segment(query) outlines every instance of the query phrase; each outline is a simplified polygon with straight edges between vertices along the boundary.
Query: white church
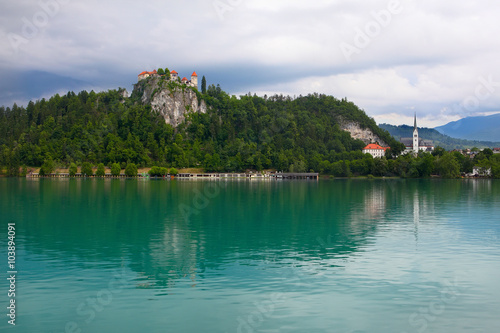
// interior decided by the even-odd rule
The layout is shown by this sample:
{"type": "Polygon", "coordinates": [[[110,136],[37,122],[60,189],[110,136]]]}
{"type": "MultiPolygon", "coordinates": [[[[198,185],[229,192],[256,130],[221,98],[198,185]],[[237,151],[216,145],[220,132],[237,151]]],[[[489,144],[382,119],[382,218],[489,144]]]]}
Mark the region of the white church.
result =
{"type": "Polygon", "coordinates": [[[434,150],[434,143],[430,140],[426,140],[419,138],[417,124],[416,115],[415,113],[414,122],[414,126],[413,137],[409,138],[408,137],[404,138],[400,138],[400,142],[404,144],[406,148],[403,154],[412,153],[416,154],[420,151],[431,152],[434,150]]]}

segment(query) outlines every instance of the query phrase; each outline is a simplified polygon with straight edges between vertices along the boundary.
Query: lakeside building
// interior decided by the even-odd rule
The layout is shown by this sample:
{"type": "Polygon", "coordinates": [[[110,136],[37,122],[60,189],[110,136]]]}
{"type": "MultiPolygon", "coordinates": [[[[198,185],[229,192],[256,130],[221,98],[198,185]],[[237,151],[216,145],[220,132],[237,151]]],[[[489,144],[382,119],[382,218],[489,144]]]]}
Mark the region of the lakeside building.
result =
{"type": "Polygon", "coordinates": [[[473,169],[472,173],[468,174],[469,177],[491,177],[492,173],[492,172],[491,168],[485,168],[477,166],[474,166],[473,169]]]}
{"type": "Polygon", "coordinates": [[[372,144],[368,144],[362,151],[364,154],[368,153],[372,155],[375,158],[380,158],[384,156],[385,156],[385,151],[391,147],[383,147],[376,143],[370,143],[372,144]]]}
{"type": "MultiPolygon", "coordinates": [[[[183,77],[180,81],[182,83],[188,86],[194,87],[197,88],[198,86],[198,76],[196,72],[193,72],[191,76],[191,80],[189,80],[185,77],[183,77]]],[[[157,70],[154,70],[150,72],[149,71],[145,71],[141,72],[138,76],[138,82],[145,79],[149,77],[159,77],[164,76],[157,73],[157,70]]],[[[169,81],[179,81],[179,79],[178,72],[174,70],[170,72],[170,77],[169,81]]]]}
{"type": "Polygon", "coordinates": [[[415,113],[414,122],[414,126],[413,137],[407,138],[409,137],[404,137],[400,138],[400,142],[404,144],[406,148],[403,154],[409,153],[413,153],[417,154],[419,151],[432,152],[434,149],[434,145],[432,140],[426,140],[419,138],[417,125],[416,114],[415,113]]]}

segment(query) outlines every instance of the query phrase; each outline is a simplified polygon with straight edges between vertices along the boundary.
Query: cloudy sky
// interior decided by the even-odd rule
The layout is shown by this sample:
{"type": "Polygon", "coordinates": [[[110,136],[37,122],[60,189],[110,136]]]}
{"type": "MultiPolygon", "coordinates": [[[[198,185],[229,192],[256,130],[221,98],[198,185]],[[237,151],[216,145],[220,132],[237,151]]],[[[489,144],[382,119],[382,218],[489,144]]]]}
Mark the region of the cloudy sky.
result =
{"type": "Polygon", "coordinates": [[[104,90],[125,87],[130,91],[141,71],[167,67],[187,77],[195,70],[200,76],[205,75],[209,84],[218,83],[230,94],[240,95],[245,93],[303,95],[314,92],[323,93],[354,101],[379,123],[410,124],[415,111],[421,126],[433,127],[468,116],[500,112],[500,23],[500,2],[491,0],[474,1],[414,0],[264,0],[192,0],[188,1],[154,0],[135,1],[69,0],[0,0],[0,105],[10,106],[15,102],[24,106],[29,101],[69,91],[104,90]]]}

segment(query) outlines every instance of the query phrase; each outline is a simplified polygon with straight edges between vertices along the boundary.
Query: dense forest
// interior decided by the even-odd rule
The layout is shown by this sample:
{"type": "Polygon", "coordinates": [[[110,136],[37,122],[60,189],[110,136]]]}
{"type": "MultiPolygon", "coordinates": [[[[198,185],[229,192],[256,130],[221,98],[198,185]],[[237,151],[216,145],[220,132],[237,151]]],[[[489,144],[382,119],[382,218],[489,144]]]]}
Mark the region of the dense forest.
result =
{"type": "MultiPolygon", "coordinates": [[[[131,165],[136,166],[170,168],[202,167],[206,172],[225,171],[230,172],[268,169],[297,172],[311,171],[338,176],[364,175],[422,177],[435,173],[451,177],[457,176],[455,172],[472,170],[471,161],[462,161],[456,156],[443,151],[433,155],[426,154],[418,157],[402,156],[396,158],[404,147],[351,102],[330,96],[315,94],[293,98],[281,95],[259,97],[251,94],[238,97],[230,96],[217,86],[211,85],[200,92],[193,87],[200,100],[204,99],[208,107],[208,113],[192,113],[176,128],[166,124],[162,116],[153,112],[150,105],[143,105],[136,91],[129,97],[124,97],[121,89],[98,93],[83,91],[77,94],[73,92],[29,103],[26,108],[15,105],[11,108],[0,107],[0,164],[3,173],[9,175],[21,175],[31,167],[46,166],[49,172],[56,167],[93,166],[100,164],[101,173],[103,166],[125,169],[131,165]],[[363,142],[352,138],[348,132],[341,131],[340,121],[354,121],[364,128],[368,128],[391,146],[387,158],[374,159],[370,154],[362,154],[363,142]]],[[[492,165],[496,166],[494,156],[482,156],[492,165]]]]}
{"type": "MultiPolygon", "coordinates": [[[[474,147],[481,148],[487,148],[500,147],[500,143],[496,142],[468,140],[454,138],[440,133],[437,130],[429,128],[419,128],[419,137],[428,140],[432,140],[435,146],[439,146],[447,150],[474,148],[474,147]]],[[[380,124],[379,127],[389,132],[397,140],[402,137],[412,137],[414,127],[405,125],[396,126],[388,124],[380,124]]]]}

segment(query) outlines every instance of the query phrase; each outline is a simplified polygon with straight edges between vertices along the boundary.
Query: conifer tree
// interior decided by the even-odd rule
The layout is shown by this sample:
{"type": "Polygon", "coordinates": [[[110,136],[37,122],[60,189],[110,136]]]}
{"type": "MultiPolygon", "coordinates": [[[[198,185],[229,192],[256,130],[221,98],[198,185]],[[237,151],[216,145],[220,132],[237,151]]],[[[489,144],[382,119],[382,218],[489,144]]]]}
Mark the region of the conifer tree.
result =
{"type": "Polygon", "coordinates": [[[201,90],[202,94],[205,94],[206,92],[206,79],[204,75],[202,78],[201,86],[201,90]]]}

